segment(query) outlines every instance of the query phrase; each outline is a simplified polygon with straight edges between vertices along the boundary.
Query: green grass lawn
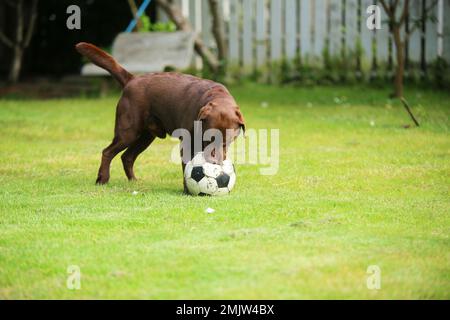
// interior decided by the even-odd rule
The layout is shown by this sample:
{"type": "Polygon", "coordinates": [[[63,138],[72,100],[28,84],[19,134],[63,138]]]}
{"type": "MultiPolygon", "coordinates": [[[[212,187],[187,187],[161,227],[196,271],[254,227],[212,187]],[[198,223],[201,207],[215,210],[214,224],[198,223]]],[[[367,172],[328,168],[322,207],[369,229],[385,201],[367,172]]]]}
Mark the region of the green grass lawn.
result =
{"type": "Polygon", "coordinates": [[[450,196],[450,94],[409,89],[406,95],[423,125],[419,128],[402,128],[411,121],[401,105],[387,100],[388,90],[362,87],[288,88],[247,85],[231,88],[245,115],[248,128],[280,128],[280,169],[275,176],[261,176],[257,165],[241,165],[237,167],[238,177],[236,188],[230,196],[221,198],[183,196],[180,165],[169,162],[174,140],[157,140],[136,162],[137,182],[130,183],[126,180],[119,157],[113,161],[109,186],[94,186],[101,150],[111,141],[117,96],[102,99],[26,100],[0,100],[0,299],[41,298],[235,299],[291,299],[342,298],[371,299],[450,298],[450,196]],[[369,290],[366,285],[367,267],[375,264],[381,268],[381,290],[369,290]],[[78,265],[82,273],[80,290],[69,290],[66,286],[69,265],[78,265]],[[208,206],[217,210],[212,214],[204,213],[208,206]]]}

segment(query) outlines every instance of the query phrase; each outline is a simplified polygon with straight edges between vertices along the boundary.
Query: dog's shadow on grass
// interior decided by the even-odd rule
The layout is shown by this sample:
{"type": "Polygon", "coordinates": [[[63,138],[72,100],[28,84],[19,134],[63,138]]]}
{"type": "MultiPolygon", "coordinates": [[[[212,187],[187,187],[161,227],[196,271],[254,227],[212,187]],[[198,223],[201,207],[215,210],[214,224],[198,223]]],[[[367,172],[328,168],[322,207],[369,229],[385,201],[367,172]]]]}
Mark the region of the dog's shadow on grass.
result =
{"type": "Polygon", "coordinates": [[[168,196],[166,195],[175,196],[191,196],[189,195],[188,195],[183,192],[183,188],[176,188],[169,186],[160,186],[158,187],[146,187],[145,190],[142,190],[142,193],[146,195],[163,195],[168,196]]]}
{"type": "Polygon", "coordinates": [[[174,187],[173,185],[165,184],[167,185],[161,184],[150,183],[143,181],[133,181],[131,182],[110,182],[105,185],[97,185],[93,186],[93,189],[89,188],[96,193],[103,193],[111,195],[118,195],[129,194],[136,197],[143,196],[157,196],[161,195],[168,196],[191,196],[183,192],[183,187],[174,187]]]}

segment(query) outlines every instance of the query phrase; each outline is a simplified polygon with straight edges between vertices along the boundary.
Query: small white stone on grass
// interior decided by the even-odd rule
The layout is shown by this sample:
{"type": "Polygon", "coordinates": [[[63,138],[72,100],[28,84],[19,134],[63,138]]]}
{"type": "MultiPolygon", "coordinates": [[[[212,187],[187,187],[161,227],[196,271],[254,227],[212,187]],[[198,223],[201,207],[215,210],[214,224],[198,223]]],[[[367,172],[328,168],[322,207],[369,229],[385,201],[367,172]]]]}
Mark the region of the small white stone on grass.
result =
{"type": "Polygon", "coordinates": [[[133,191],[132,194],[134,196],[138,194],[140,192],[136,191],[133,191]]]}
{"type": "Polygon", "coordinates": [[[215,209],[211,208],[207,208],[205,211],[206,213],[211,214],[215,212],[215,209]]]}

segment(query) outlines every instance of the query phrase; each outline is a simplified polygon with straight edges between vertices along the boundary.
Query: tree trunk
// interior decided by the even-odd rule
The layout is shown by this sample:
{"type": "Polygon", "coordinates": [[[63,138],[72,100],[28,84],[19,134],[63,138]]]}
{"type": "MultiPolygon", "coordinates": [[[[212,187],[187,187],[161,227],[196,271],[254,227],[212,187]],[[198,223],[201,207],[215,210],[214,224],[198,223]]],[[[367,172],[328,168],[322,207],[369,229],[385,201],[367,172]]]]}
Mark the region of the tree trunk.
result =
{"type": "Polygon", "coordinates": [[[392,31],[395,45],[396,49],[396,54],[397,64],[394,85],[395,89],[394,96],[398,98],[402,98],[404,89],[403,87],[405,63],[405,43],[402,41],[400,27],[398,26],[394,26],[392,31]]]}
{"type": "MultiPolygon", "coordinates": [[[[128,0],[128,3],[132,14],[134,19],[138,18],[137,17],[137,15],[138,9],[134,0],[128,0]]],[[[139,19],[141,18],[137,19],[135,29],[134,27],[134,31],[139,30],[140,30],[142,26],[141,19],[139,19]]]]}
{"type": "Polygon", "coordinates": [[[23,50],[22,49],[19,45],[14,46],[13,59],[11,66],[9,76],[8,78],[9,82],[13,83],[13,84],[17,83],[19,78],[22,65],[23,50]]]}
{"type": "Polygon", "coordinates": [[[32,37],[37,16],[37,8],[38,0],[33,0],[29,12],[29,21],[24,24],[24,10],[23,6],[24,2],[23,0],[15,0],[7,3],[15,9],[16,13],[16,31],[14,40],[9,39],[0,29],[0,40],[13,51],[12,60],[9,71],[8,81],[15,84],[19,79],[22,66],[22,60],[24,53],[30,42],[32,37]],[[26,30],[25,25],[29,28],[26,30]]]}
{"type": "Polygon", "coordinates": [[[217,45],[218,51],[218,55],[219,59],[223,62],[226,58],[227,51],[225,39],[225,35],[223,17],[221,14],[218,0],[209,0],[210,11],[212,16],[212,32],[214,36],[217,45]]]}

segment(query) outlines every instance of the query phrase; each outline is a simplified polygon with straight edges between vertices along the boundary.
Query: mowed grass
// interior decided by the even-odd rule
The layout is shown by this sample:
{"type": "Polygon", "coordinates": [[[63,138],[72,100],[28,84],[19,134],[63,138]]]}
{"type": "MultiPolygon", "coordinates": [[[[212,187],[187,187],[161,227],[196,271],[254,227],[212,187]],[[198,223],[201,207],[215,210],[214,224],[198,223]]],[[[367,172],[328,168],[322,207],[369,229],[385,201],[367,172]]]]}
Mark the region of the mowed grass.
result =
{"type": "Polygon", "coordinates": [[[252,85],[231,88],[245,115],[248,129],[280,129],[280,165],[277,175],[263,176],[259,171],[264,165],[237,165],[237,186],[231,195],[223,198],[182,196],[181,166],[170,162],[170,154],[176,143],[168,139],[157,141],[137,160],[136,167],[137,182],[130,183],[126,180],[119,157],[113,161],[110,184],[102,187],[94,185],[101,151],[111,141],[117,95],[106,99],[22,100],[0,100],[0,298],[65,299],[107,298],[170,299],[293,299],[339,298],[371,299],[450,298],[449,184],[450,180],[450,94],[409,89],[406,95],[422,123],[422,127],[406,129],[401,126],[411,122],[401,105],[387,100],[388,90],[363,87],[287,88],[252,85]],[[81,268],[81,290],[69,290],[66,285],[67,269],[71,264],[81,268]],[[373,264],[381,268],[381,290],[369,290],[367,286],[367,268],[373,264]],[[212,215],[204,211],[209,207],[216,210],[212,215]]]}

